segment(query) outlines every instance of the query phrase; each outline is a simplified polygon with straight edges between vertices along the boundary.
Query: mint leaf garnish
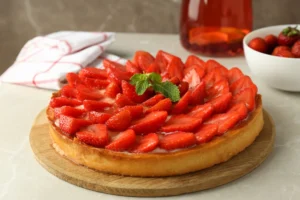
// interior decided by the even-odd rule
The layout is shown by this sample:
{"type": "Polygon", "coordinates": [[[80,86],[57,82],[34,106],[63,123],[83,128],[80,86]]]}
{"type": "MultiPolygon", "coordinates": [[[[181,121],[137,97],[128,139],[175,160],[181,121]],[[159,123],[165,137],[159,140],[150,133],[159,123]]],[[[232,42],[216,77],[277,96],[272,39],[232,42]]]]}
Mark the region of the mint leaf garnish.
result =
{"type": "Polygon", "coordinates": [[[180,92],[177,86],[174,84],[168,81],[164,82],[162,82],[162,78],[159,74],[155,73],[149,73],[145,74],[136,74],[131,77],[130,82],[131,84],[135,86],[136,93],[141,96],[147,89],[151,87],[157,92],[162,93],[165,97],[170,98],[172,102],[176,102],[179,101],[180,97],[180,92]]]}

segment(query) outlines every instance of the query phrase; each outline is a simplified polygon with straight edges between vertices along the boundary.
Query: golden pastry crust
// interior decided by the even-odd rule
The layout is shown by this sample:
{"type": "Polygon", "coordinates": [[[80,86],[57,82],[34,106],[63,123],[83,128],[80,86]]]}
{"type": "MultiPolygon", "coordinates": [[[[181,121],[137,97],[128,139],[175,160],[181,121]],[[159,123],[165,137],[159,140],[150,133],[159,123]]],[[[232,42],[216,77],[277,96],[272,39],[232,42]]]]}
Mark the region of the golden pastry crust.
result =
{"type": "Polygon", "coordinates": [[[252,144],[261,131],[264,123],[263,119],[262,100],[260,95],[257,95],[256,104],[256,109],[240,124],[223,135],[215,138],[210,142],[174,152],[160,153],[146,153],[140,154],[112,151],[100,148],[96,148],[82,143],[75,138],[71,139],[60,133],[60,131],[51,120],[51,115],[48,108],[49,127],[50,133],[53,143],[53,145],[57,152],[74,162],[102,172],[106,172],[121,175],[148,177],[169,176],[178,175],[196,171],[207,168],[219,163],[225,162],[252,144]]]}

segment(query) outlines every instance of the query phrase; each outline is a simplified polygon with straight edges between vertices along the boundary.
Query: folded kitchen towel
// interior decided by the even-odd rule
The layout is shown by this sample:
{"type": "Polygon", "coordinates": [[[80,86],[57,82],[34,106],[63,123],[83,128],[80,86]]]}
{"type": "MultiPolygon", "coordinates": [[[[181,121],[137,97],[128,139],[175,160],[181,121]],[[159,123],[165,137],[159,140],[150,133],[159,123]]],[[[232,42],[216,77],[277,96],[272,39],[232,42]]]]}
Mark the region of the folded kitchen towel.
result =
{"type": "Polygon", "coordinates": [[[67,31],[62,31],[43,36],[39,36],[34,38],[27,42],[21,50],[14,63],[14,64],[5,71],[0,78],[1,81],[4,82],[22,85],[55,90],[61,88],[63,81],[64,83],[65,75],[69,72],[77,72],[82,68],[89,66],[102,67],[101,63],[104,58],[124,64],[127,61],[115,55],[105,53],[106,48],[114,41],[114,33],[108,32],[89,32],[67,31]]]}

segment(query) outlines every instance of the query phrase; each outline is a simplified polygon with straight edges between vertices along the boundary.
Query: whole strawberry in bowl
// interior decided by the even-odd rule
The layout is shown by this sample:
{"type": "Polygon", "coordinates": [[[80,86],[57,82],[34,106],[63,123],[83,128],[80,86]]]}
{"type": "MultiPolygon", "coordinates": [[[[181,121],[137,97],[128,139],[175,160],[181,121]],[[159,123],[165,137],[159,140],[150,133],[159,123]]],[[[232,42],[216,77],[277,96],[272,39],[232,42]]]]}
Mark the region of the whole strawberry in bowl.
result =
{"type": "Polygon", "coordinates": [[[247,63],[253,75],[254,75],[261,79],[268,85],[274,88],[289,91],[300,92],[300,81],[299,77],[300,71],[300,32],[298,28],[300,25],[280,25],[276,26],[272,26],[254,30],[246,35],[243,41],[244,52],[247,63]]]}

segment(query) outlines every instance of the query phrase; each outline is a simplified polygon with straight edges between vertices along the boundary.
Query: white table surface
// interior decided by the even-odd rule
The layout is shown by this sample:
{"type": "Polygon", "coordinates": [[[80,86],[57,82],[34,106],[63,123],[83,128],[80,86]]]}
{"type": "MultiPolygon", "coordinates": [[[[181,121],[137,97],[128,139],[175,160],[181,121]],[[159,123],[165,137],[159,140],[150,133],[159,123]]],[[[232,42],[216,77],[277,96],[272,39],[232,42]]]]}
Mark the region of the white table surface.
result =
{"type": "MultiPolygon", "coordinates": [[[[29,132],[36,115],[47,105],[52,91],[49,91],[1,83],[0,88],[0,125],[1,129],[0,134],[0,200],[39,200],[68,199],[76,200],[85,199],[93,200],[106,199],[114,200],[129,199],[137,199],[132,197],[120,197],[87,190],[70,184],[55,177],[38,164],[31,150],[29,142],[29,132]]],[[[300,194],[300,93],[289,93],[272,89],[256,78],[252,77],[263,97],[264,108],[273,116],[277,131],[275,149],[264,163],[251,173],[235,181],[220,187],[200,192],[173,197],[166,197],[166,199],[194,199],[217,200],[258,200],[262,199],[283,200],[300,200],[300,194]]],[[[118,33],[116,42],[110,48],[111,52],[124,57],[130,58],[136,50],[146,50],[153,54],[161,49],[179,56],[184,60],[189,53],[182,48],[177,35],[137,34],[128,34],[118,33]]],[[[243,57],[235,58],[221,58],[217,60],[227,67],[238,66],[246,74],[251,75],[248,67],[243,57]]]]}

